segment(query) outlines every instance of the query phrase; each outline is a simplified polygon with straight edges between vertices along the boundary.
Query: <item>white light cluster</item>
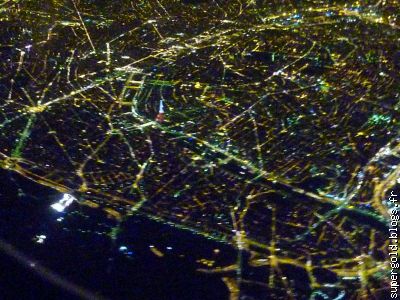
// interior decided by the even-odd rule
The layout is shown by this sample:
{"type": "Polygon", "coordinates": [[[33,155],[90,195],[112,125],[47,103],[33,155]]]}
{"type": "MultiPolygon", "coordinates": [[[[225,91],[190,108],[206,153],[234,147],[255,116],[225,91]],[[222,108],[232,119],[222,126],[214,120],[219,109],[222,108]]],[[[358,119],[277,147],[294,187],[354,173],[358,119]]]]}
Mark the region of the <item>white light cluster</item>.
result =
{"type": "Polygon", "coordinates": [[[64,194],[62,199],[61,199],[57,202],[51,205],[51,207],[55,210],[59,212],[63,212],[67,206],[68,207],[75,199],[76,201],[76,198],[69,194],[64,194]]]}

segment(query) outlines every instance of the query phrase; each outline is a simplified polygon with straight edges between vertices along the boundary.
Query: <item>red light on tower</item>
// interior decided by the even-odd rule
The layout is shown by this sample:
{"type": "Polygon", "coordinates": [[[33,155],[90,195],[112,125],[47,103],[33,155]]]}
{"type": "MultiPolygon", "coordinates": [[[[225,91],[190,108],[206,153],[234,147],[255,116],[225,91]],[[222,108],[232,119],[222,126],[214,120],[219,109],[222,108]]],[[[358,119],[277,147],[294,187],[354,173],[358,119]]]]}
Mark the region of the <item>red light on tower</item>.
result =
{"type": "Polygon", "coordinates": [[[164,116],[164,111],[163,100],[160,100],[160,102],[159,113],[157,115],[155,120],[160,123],[162,123],[163,122],[165,117],[164,116]]]}

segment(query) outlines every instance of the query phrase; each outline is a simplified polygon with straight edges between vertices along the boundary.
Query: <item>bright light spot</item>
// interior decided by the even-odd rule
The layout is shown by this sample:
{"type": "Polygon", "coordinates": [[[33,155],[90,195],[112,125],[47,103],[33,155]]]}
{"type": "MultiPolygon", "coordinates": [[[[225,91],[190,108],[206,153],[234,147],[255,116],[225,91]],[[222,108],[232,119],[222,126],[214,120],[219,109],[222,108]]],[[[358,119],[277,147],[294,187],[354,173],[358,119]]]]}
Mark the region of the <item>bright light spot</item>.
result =
{"type": "Polygon", "coordinates": [[[50,206],[55,210],[59,212],[62,212],[63,211],[65,207],[61,204],[60,203],[56,203],[50,206]]]}
{"type": "Polygon", "coordinates": [[[59,200],[59,202],[52,204],[51,207],[55,210],[59,212],[63,212],[67,206],[68,207],[75,199],[76,201],[76,198],[69,194],[64,194],[62,199],[59,200]]]}
{"type": "Polygon", "coordinates": [[[119,251],[123,252],[127,250],[127,247],[125,246],[120,246],[119,251]]]}
{"type": "Polygon", "coordinates": [[[46,236],[44,235],[37,235],[35,238],[36,243],[43,244],[46,238],[46,236]]]}

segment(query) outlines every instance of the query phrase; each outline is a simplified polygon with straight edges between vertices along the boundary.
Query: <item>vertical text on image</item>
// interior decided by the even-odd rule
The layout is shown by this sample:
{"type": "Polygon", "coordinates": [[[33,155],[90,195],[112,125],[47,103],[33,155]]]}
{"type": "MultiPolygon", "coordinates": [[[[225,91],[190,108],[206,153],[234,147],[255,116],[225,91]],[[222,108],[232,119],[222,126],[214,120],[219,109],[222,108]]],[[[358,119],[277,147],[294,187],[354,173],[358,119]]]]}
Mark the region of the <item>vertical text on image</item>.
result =
{"type": "Polygon", "coordinates": [[[397,193],[396,195],[392,190],[388,201],[392,203],[390,211],[389,237],[389,255],[391,271],[390,276],[390,290],[392,299],[398,299],[398,286],[399,288],[398,279],[398,274],[397,270],[399,269],[398,254],[398,224],[400,216],[399,216],[398,212],[397,193]]]}

